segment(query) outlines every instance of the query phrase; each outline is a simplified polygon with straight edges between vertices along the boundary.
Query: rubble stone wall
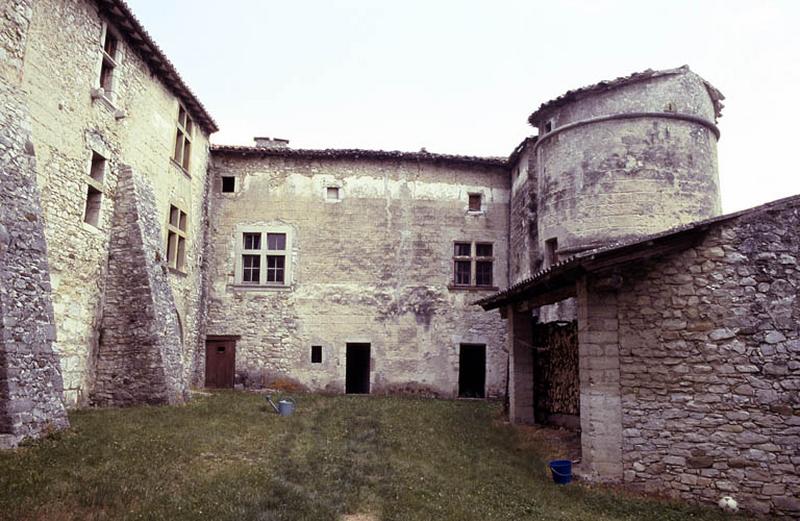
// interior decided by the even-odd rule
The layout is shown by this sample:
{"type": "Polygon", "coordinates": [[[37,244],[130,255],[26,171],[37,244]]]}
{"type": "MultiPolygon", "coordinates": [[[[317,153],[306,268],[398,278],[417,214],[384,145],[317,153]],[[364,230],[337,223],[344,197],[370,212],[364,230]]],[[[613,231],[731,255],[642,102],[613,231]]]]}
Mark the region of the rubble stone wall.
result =
{"type": "Polygon", "coordinates": [[[36,437],[68,426],[68,419],[62,401],[62,376],[58,357],[52,348],[55,337],[50,279],[39,192],[36,182],[36,160],[34,146],[30,139],[30,121],[29,112],[21,86],[22,66],[32,11],[32,0],[13,0],[0,5],[0,448],[13,447],[26,437],[36,437]]]}
{"type": "Polygon", "coordinates": [[[176,312],[165,259],[160,251],[163,242],[155,207],[155,198],[148,181],[128,167],[121,167],[111,228],[108,268],[100,342],[96,358],[96,379],[91,398],[92,404],[121,406],[145,403],[158,404],[183,402],[187,389],[187,380],[182,365],[182,346],[176,312]]]}
{"type": "Polygon", "coordinates": [[[455,166],[422,160],[312,159],[285,157],[250,158],[217,153],[212,162],[217,187],[212,200],[208,334],[242,336],[237,343],[236,373],[240,381],[248,385],[268,384],[283,378],[293,379],[310,389],[344,391],[346,343],[369,342],[372,349],[372,392],[419,392],[452,397],[458,393],[459,344],[486,344],[487,360],[486,392],[491,397],[505,394],[507,359],[504,322],[495,314],[487,314],[470,303],[494,290],[452,289],[454,241],[485,241],[493,244],[495,286],[505,287],[507,280],[508,173],[502,166],[455,166]],[[293,283],[287,288],[276,289],[237,287],[235,280],[236,246],[241,226],[281,226],[291,231],[293,283]],[[236,193],[219,193],[219,180],[222,175],[236,177],[236,193]],[[484,209],[480,212],[468,212],[468,193],[482,193],[484,209]],[[323,363],[310,364],[311,345],[323,346],[323,363]],[[341,187],[341,201],[326,202],[327,186],[341,187]]]}
{"type": "Polygon", "coordinates": [[[625,481],[655,491],[668,491],[677,497],[715,501],[726,494],[735,497],[743,508],[756,512],[800,516],[800,301],[800,205],[795,202],[753,212],[716,225],[696,247],[629,269],[619,296],[619,350],[623,419],[623,456],[625,481]]]}

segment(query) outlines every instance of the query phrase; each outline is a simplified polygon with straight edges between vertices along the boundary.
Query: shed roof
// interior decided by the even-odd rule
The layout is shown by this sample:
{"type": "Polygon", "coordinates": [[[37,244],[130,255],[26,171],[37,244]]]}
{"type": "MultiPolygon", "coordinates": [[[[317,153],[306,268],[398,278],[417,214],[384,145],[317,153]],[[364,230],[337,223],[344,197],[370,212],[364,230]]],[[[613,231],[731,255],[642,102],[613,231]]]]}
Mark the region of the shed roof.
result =
{"type": "Polygon", "coordinates": [[[263,156],[320,159],[373,159],[384,160],[389,159],[425,161],[467,165],[479,165],[491,167],[505,167],[509,164],[507,158],[493,157],[484,157],[430,153],[426,151],[414,152],[354,149],[295,149],[287,147],[268,147],[225,145],[212,145],[212,153],[219,154],[264,157],[263,156]]]}
{"type": "Polygon", "coordinates": [[[180,76],[174,66],[144,28],[124,0],[97,0],[101,13],[108,18],[121,33],[125,36],[129,43],[144,60],[155,74],[182,102],[197,124],[207,132],[212,133],[217,131],[218,127],[203,105],[189,88],[180,76]]]}
{"type": "MultiPolygon", "coordinates": [[[[591,95],[613,90],[627,85],[660,77],[687,73],[691,72],[688,64],[672,69],[656,70],[648,69],[644,71],[634,73],[611,80],[606,80],[590,85],[568,91],[560,96],[544,103],[528,118],[530,124],[536,126],[544,114],[549,112],[553,109],[563,106],[591,95]]],[[[720,118],[723,106],[721,101],[725,99],[721,92],[708,82],[703,80],[714,105],[715,118],[720,118]]]]}
{"type": "Polygon", "coordinates": [[[662,254],[678,246],[688,244],[683,239],[704,232],[715,225],[739,217],[800,205],[800,195],[795,195],[752,208],[683,225],[661,232],[626,241],[622,241],[579,253],[536,273],[532,276],[494,294],[472,303],[488,310],[523,300],[540,293],[574,282],[581,274],[616,265],[637,261],[662,254]]]}

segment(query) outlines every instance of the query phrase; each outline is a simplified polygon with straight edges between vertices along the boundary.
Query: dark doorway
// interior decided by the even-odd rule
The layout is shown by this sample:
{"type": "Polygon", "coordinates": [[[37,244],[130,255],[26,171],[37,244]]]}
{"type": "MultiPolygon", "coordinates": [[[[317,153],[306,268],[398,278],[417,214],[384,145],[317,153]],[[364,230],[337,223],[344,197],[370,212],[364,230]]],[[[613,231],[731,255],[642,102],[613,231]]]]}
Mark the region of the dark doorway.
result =
{"type": "Polygon", "coordinates": [[[362,343],[348,343],[346,355],[346,393],[351,394],[368,394],[370,391],[370,344],[362,343]]]}
{"type": "Polygon", "coordinates": [[[212,388],[234,388],[235,361],[236,341],[232,339],[226,339],[222,340],[218,339],[208,339],[206,342],[206,362],[205,387],[212,388]]]}
{"type": "Polygon", "coordinates": [[[486,361],[486,349],[485,345],[479,344],[461,344],[459,358],[459,397],[470,398],[485,398],[486,361]]]}

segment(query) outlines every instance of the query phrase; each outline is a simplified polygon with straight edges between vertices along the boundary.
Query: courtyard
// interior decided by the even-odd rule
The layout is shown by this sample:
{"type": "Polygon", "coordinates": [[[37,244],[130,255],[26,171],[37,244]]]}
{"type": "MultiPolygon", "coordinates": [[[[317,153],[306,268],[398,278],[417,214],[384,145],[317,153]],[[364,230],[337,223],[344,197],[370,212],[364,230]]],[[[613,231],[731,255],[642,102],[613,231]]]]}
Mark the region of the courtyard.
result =
{"type": "Polygon", "coordinates": [[[197,395],[183,406],[86,409],[70,412],[72,428],[0,454],[0,518],[11,520],[198,520],[436,520],[642,520],[733,519],[715,510],[662,500],[640,498],[621,490],[577,484],[555,486],[548,475],[546,461],[560,455],[558,438],[534,429],[514,429],[503,422],[501,404],[475,400],[455,401],[392,397],[297,395],[298,409],[292,417],[278,417],[258,393],[221,392],[197,395]]]}

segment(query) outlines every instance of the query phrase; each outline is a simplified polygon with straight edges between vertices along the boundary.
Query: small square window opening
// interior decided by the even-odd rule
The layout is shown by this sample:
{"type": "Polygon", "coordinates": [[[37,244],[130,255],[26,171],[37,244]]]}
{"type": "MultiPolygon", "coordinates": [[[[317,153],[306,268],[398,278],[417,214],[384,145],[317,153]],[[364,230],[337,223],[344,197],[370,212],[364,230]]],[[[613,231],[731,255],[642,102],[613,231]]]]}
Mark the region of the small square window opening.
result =
{"type": "Polygon", "coordinates": [[[236,178],[232,176],[222,176],[222,193],[231,193],[235,192],[236,178]]]}
{"type": "Polygon", "coordinates": [[[330,201],[336,201],[340,200],[340,188],[338,187],[327,187],[326,190],[326,199],[330,201]]]}
{"type": "Polygon", "coordinates": [[[469,194],[468,210],[472,212],[480,212],[482,205],[482,195],[473,193],[474,194],[469,194]]]}

